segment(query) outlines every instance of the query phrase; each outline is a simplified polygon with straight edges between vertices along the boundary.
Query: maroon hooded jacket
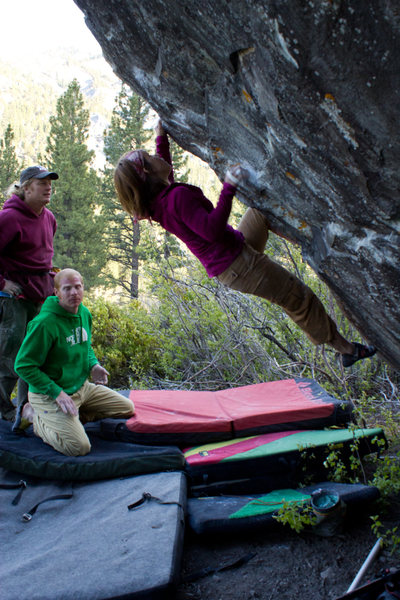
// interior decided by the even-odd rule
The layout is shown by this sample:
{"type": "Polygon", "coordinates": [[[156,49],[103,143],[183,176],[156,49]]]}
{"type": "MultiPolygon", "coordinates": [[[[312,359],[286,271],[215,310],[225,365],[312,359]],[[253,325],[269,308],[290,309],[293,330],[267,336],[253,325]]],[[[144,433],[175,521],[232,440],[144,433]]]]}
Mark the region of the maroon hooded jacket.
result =
{"type": "Polygon", "coordinates": [[[9,279],[19,284],[23,291],[22,296],[36,302],[42,302],[48,296],[53,294],[54,290],[52,269],[53,241],[57,226],[55,216],[45,206],[40,216],[33,212],[22,199],[13,194],[5,203],[0,213],[0,292],[4,287],[5,279],[9,279]]]}

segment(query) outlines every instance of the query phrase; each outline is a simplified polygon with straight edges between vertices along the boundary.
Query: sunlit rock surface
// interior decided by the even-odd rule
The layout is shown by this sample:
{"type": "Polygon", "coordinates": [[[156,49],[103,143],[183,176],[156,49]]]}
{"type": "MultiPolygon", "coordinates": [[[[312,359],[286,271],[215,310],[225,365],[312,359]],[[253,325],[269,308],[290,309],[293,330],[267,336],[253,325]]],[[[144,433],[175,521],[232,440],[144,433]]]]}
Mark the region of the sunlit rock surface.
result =
{"type": "Polygon", "coordinates": [[[222,178],[228,164],[239,161],[252,168],[253,180],[237,194],[244,203],[260,208],[270,219],[272,225],[301,246],[306,259],[332,290],[353,323],[370,343],[374,343],[393,366],[400,369],[400,249],[400,203],[399,199],[400,161],[400,10],[397,0],[356,1],[322,0],[202,0],[74,0],[85,13],[87,25],[98,40],[115,73],[154,107],[178,143],[210,164],[222,178]]]}

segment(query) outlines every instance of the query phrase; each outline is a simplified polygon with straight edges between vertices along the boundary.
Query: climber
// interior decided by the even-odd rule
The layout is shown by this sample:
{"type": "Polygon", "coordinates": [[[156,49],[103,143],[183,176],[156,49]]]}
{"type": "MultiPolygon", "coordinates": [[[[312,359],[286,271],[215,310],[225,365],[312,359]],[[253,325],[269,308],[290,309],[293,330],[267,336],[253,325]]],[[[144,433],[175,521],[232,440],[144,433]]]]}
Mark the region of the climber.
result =
{"type": "Polygon", "coordinates": [[[328,344],[340,353],[343,366],[347,368],[357,361],[375,355],[375,347],[348,341],[339,333],[336,326],[313,291],[291,273],[263,253],[270,229],[266,218],[256,209],[250,208],[246,211],[236,230],[227,224],[238,182],[247,177],[247,173],[239,164],[228,170],[218,202],[215,208],[198,187],[174,182],[168,137],[160,120],[156,127],[156,155],[150,155],[144,150],[134,150],[121,157],[115,170],[114,179],[116,190],[123,209],[137,220],[150,219],[159,223],[164,229],[178,237],[200,261],[210,277],[216,277],[223,284],[230,288],[264,298],[280,306],[286,313],[306,334],[314,344],[328,344]]]}

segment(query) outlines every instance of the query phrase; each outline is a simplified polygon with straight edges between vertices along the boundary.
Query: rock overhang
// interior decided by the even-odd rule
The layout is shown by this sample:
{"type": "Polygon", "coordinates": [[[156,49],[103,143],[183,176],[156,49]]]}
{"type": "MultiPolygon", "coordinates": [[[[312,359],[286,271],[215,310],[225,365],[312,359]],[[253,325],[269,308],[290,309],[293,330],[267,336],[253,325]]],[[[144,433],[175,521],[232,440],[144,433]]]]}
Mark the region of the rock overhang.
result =
{"type": "Polygon", "coordinates": [[[372,6],[360,0],[344,3],[335,0],[276,2],[261,0],[204,1],[122,0],[74,0],[84,13],[87,25],[101,45],[104,55],[118,76],[150,103],[162,118],[177,143],[207,162],[222,179],[228,164],[239,161],[251,169],[253,176],[248,184],[239,188],[238,196],[245,204],[258,207],[275,227],[301,246],[306,260],[333,291],[350,320],[396,369],[400,368],[400,324],[398,302],[400,287],[400,169],[400,142],[398,132],[400,105],[400,14],[394,1],[379,0],[372,6]]]}

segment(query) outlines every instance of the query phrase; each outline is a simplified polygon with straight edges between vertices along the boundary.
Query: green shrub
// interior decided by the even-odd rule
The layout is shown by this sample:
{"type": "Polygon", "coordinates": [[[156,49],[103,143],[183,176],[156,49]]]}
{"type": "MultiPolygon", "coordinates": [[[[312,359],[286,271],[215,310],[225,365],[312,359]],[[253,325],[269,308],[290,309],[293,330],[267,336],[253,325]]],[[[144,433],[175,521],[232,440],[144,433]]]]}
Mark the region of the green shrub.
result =
{"type": "Polygon", "coordinates": [[[308,529],[312,527],[316,524],[317,519],[312,507],[308,500],[305,500],[301,502],[290,502],[284,501],[281,507],[273,517],[275,520],[284,525],[288,525],[292,529],[298,533],[302,532],[304,529],[308,529]]]}
{"type": "Polygon", "coordinates": [[[144,374],[153,369],[159,360],[160,352],[158,333],[154,328],[152,320],[148,313],[138,301],[132,301],[129,305],[122,306],[99,299],[85,303],[92,312],[93,322],[93,336],[92,343],[95,354],[99,361],[110,373],[109,386],[115,388],[132,387],[133,382],[140,379],[144,374]]]}

